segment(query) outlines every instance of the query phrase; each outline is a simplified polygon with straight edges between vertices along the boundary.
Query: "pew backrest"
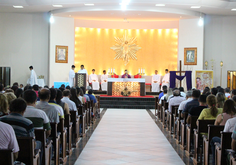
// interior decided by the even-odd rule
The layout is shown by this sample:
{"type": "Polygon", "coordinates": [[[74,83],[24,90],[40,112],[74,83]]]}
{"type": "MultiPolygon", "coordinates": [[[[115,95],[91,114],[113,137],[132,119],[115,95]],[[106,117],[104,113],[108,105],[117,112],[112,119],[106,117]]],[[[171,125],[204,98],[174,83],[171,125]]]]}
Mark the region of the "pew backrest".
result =
{"type": "Polygon", "coordinates": [[[0,164],[7,165],[14,165],[14,159],[13,150],[4,149],[0,149],[0,161],[1,163],[0,164]]]}

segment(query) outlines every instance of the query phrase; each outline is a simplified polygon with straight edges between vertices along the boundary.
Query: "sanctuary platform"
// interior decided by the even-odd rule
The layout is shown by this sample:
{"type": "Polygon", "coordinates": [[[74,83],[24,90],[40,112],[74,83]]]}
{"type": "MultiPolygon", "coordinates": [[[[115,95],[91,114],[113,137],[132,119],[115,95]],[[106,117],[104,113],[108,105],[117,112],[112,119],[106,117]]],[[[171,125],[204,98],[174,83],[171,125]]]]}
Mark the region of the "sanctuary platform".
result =
{"type": "Polygon", "coordinates": [[[128,109],[155,109],[155,98],[152,96],[136,96],[138,97],[132,96],[125,97],[123,96],[116,96],[100,95],[100,108],[111,108],[128,109]]]}

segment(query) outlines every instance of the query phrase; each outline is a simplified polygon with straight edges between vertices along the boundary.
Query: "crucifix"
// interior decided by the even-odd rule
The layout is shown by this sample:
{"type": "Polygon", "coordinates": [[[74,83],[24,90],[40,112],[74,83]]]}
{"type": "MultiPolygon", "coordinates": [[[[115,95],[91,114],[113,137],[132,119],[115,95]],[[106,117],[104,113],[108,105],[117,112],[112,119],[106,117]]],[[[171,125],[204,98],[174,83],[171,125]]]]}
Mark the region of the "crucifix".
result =
{"type": "MultiPolygon", "coordinates": [[[[182,61],[180,59],[179,64],[179,71],[176,71],[176,73],[179,73],[179,76],[182,76],[182,73],[185,73],[185,71],[182,71],[182,61]]],[[[180,88],[182,85],[182,80],[180,80],[180,88]]]]}

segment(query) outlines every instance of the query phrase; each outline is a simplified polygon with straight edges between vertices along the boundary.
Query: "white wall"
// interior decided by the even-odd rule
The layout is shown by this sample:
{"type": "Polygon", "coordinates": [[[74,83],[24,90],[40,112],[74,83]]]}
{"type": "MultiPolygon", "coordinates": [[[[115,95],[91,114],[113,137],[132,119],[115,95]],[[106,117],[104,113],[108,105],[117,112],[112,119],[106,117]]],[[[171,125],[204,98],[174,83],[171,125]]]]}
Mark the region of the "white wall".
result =
{"type": "Polygon", "coordinates": [[[90,28],[115,29],[169,29],[178,28],[179,24],[179,21],[165,21],[153,22],[155,21],[149,22],[138,22],[132,21],[128,23],[121,21],[123,22],[115,21],[101,21],[87,20],[83,20],[75,19],[75,27],[85,27],[90,28]]]}
{"type": "Polygon", "coordinates": [[[236,17],[234,16],[215,16],[207,15],[205,18],[205,30],[204,45],[205,49],[204,52],[205,56],[204,57],[204,61],[208,61],[208,69],[212,69],[211,65],[212,65],[211,59],[215,60],[213,64],[214,78],[214,86],[216,86],[220,85],[220,61],[223,61],[224,64],[222,70],[222,87],[226,88],[227,84],[227,71],[230,70],[236,70],[235,60],[236,54],[235,55],[236,49],[236,41],[235,43],[236,35],[236,17]]]}
{"type": "MultiPolygon", "coordinates": [[[[179,21],[179,34],[178,57],[178,61],[181,60],[182,60],[182,70],[191,70],[192,72],[192,82],[194,88],[196,84],[195,81],[195,70],[202,70],[203,68],[203,52],[204,32],[204,27],[202,26],[198,26],[198,23],[199,19],[183,19],[179,21]],[[197,47],[197,65],[184,65],[184,48],[188,48],[189,47],[197,47]]],[[[179,71],[179,66],[178,69],[179,71]]]]}
{"type": "Polygon", "coordinates": [[[44,13],[29,14],[9,13],[0,13],[0,51],[1,49],[0,58],[0,66],[4,66],[11,67],[11,85],[15,82],[21,83],[25,85],[30,75],[29,66],[33,65],[37,75],[44,75],[45,79],[45,83],[48,83],[48,40],[49,30],[48,15],[44,13]]]}
{"type": "Polygon", "coordinates": [[[49,85],[53,87],[54,82],[57,81],[68,81],[68,77],[71,67],[74,63],[74,19],[72,18],[58,17],[54,17],[54,23],[50,24],[50,52],[49,79],[49,85]],[[68,46],[68,63],[55,63],[55,49],[56,45],[67,46],[68,46]]]}

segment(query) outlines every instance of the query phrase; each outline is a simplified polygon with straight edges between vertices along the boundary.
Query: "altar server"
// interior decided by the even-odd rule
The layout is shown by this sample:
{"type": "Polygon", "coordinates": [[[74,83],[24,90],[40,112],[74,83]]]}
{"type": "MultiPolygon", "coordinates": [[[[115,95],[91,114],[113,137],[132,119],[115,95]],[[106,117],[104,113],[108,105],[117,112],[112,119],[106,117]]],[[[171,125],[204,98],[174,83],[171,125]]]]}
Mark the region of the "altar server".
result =
{"type": "Polygon", "coordinates": [[[106,74],[106,70],[103,70],[103,75],[101,75],[101,85],[102,91],[107,91],[107,85],[108,75],[106,74]]]}
{"type": "Polygon", "coordinates": [[[155,70],[155,73],[152,77],[152,92],[159,92],[160,90],[159,85],[160,87],[160,75],[159,75],[157,70],[155,70]]]}
{"type": "Polygon", "coordinates": [[[90,85],[88,83],[88,75],[87,71],[84,67],[84,65],[79,66],[82,68],[77,72],[80,73],[86,73],[86,86],[90,85]]]}
{"type": "Polygon", "coordinates": [[[74,86],[74,82],[75,72],[74,73],[75,66],[73,65],[72,64],[71,69],[69,73],[69,83],[70,87],[73,87],[74,86]]]}
{"type": "Polygon", "coordinates": [[[37,81],[37,76],[35,71],[33,70],[33,66],[30,66],[29,68],[31,72],[30,78],[28,82],[28,84],[30,84],[32,86],[39,83],[37,81]]]}
{"type": "Polygon", "coordinates": [[[168,89],[169,87],[169,82],[170,76],[167,68],[165,71],[165,73],[166,73],[162,80],[162,86],[165,85],[166,85],[168,89]]]}
{"type": "Polygon", "coordinates": [[[92,86],[93,90],[99,90],[99,86],[98,77],[95,73],[95,69],[92,69],[92,73],[89,77],[89,83],[92,83],[92,86]]]}

